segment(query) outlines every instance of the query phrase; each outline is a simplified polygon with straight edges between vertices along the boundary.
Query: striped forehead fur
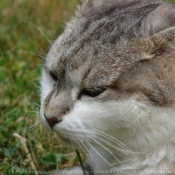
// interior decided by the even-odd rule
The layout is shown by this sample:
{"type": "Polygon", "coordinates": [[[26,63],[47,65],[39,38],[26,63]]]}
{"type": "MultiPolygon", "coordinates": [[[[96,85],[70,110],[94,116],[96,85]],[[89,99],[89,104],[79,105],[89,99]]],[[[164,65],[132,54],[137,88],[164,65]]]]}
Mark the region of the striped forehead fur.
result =
{"type": "Polygon", "coordinates": [[[48,53],[48,62],[51,61],[50,65],[55,66],[55,62],[52,61],[55,59],[49,59],[50,57],[54,57],[55,54],[58,60],[56,61],[70,59],[70,64],[69,68],[75,69],[85,63],[87,58],[91,60],[96,62],[95,57],[102,58],[102,56],[104,60],[103,54],[108,53],[110,49],[114,51],[115,49],[119,55],[120,51],[122,54],[127,52],[127,48],[124,46],[128,45],[128,40],[132,38],[142,37],[149,35],[149,31],[144,31],[148,28],[152,28],[154,27],[145,26],[141,25],[141,21],[145,18],[145,23],[147,23],[146,18],[150,13],[161,5],[161,3],[156,1],[145,1],[141,0],[133,1],[127,1],[127,3],[121,3],[124,1],[116,1],[112,0],[111,3],[107,3],[99,7],[91,7],[88,3],[83,5],[77,13],[77,14],[70,23],[68,23],[64,33],[55,43],[53,49],[52,47],[49,55],[48,53]],[[54,48],[59,48],[59,50],[55,49],[54,48]],[[97,8],[95,10],[92,8],[97,8]],[[126,51],[121,51],[121,49],[126,51]]]}

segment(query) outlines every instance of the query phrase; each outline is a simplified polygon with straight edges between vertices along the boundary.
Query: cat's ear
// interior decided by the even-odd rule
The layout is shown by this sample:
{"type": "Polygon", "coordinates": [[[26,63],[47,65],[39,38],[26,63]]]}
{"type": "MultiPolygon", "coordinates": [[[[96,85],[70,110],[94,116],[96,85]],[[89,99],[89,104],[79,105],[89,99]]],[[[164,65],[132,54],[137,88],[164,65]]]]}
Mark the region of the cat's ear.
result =
{"type": "Polygon", "coordinates": [[[166,54],[170,54],[174,53],[175,55],[175,27],[171,27],[169,28],[164,30],[151,36],[146,38],[142,38],[133,43],[133,47],[134,45],[133,49],[137,49],[137,52],[139,48],[139,50],[142,55],[142,59],[149,59],[154,58],[157,56],[165,55],[166,54]]]}

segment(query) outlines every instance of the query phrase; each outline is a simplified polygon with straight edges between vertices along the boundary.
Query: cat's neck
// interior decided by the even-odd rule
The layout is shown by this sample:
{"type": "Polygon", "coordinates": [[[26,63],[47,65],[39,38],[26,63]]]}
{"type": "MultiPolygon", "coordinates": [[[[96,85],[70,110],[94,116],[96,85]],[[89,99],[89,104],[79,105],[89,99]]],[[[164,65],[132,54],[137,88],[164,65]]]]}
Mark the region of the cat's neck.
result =
{"type": "Polygon", "coordinates": [[[95,175],[97,174],[102,175],[111,174],[119,174],[128,175],[135,174],[140,175],[145,174],[143,175],[152,174],[160,174],[164,175],[175,172],[175,138],[172,139],[172,140],[167,143],[161,145],[150,153],[134,153],[134,152],[129,156],[123,155],[118,156],[114,154],[108,150],[103,149],[99,147],[96,147],[89,149],[89,154],[90,152],[88,159],[89,164],[94,172],[95,175]]]}

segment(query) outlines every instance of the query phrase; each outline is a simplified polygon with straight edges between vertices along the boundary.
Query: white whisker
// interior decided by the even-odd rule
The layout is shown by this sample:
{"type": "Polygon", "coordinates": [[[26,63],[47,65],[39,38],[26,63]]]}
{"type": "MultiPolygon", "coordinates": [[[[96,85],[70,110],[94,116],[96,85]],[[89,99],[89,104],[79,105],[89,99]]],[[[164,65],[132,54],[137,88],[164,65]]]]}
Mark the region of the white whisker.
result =
{"type": "MultiPolygon", "coordinates": [[[[99,139],[113,148],[122,152],[125,152],[130,153],[130,151],[119,149],[121,148],[118,148],[112,144],[97,136],[95,136],[99,139]]],[[[117,154],[119,156],[124,158],[124,156],[117,154]]],[[[115,152],[115,154],[116,154],[116,153],[115,152]]]]}
{"type": "Polygon", "coordinates": [[[102,147],[114,157],[118,162],[122,165],[121,161],[107,148],[102,144],[96,140],[91,137],[89,137],[102,147]]]}
{"type": "Polygon", "coordinates": [[[43,65],[45,64],[36,64],[32,66],[29,67],[33,68],[37,67],[35,68],[41,67],[45,66],[43,65]]]}
{"type": "MultiPolygon", "coordinates": [[[[70,139],[69,137],[69,139],[71,143],[72,150],[75,150],[73,146],[72,139],[70,139]]],[[[70,133],[71,137],[72,138],[72,133],[70,133]]]]}
{"type": "MultiPolygon", "coordinates": [[[[112,147],[121,151],[127,152],[131,152],[132,154],[135,152],[132,151],[121,142],[120,141],[105,133],[98,131],[99,132],[91,130],[90,131],[96,134],[97,132],[97,134],[102,136],[112,141],[120,146],[124,148],[124,150],[121,149],[116,147],[112,144],[109,146],[113,146],[112,147]]],[[[104,140],[96,135],[97,136],[94,136],[99,138],[105,142],[104,140]]]]}
{"type": "Polygon", "coordinates": [[[108,165],[117,170],[118,169],[111,164],[102,156],[100,154],[87,140],[86,141],[93,150],[105,161],[108,165]]]}
{"type": "Polygon", "coordinates": [[[18,50],[18,52],[31,54],[42,58],[44,59],[45,57],[46,56],[39,53],[32,52],[26,51],[18,50]]]}
{"type": "Polygon", "coordinates": [[[34,24],[30,22],[24,21],[25,22],[30,24],[37,28],[45,37],[48,41],[50,44],[51,45],[53,44],[51,42],[41,29],[34,24]]]}
{"type": "MultiPolygon", "coordinates": [[[[95,159],[94,158],[85,145],[81,140],[79,140],[81,143],[85,148],[94,161],[99,169],[100,171],[100,168],[95,159]]],[[[82,147],[81,146],[81,148],[82,148],[82,147]]]]}
{"type": "MultiPolygon", "coordinates": [[[[43,31],[38,27],[34,24],[30,22],[24,21],[25,22],[30,24],[37,28],[45,37],[47,39],[51,46],[53,46],[52,43],[43,31]]],[[[55,49],[57,48],[53,47],[55,51],[57,50],[55,49]]]]}
{"type": "Polygon", "coordinates": [[[122,142],[111,136],[96,129],[97,133],[101,133],[103,136],[108,138],[109,139],[114,140],[118,143],[116,144],[120,144],[119,145],[124,147],[128,150],[133,154],[135,158],[139,158],[134,154],[135,153],[131,150],[124,144],[122,142]]]}
{"type": "Polygon", "coordinates": [[[42,51],[43,55],[46,55],[42,48],[41,47],[38,42],[36,42],[41,51],[42,51]]]}
{"type": "MultiPolygon", "coordinates": [[[[40,123],[36,123],[38,124],[33,125],[26,130],[25,133],[22,134],[22,136],[24,136],[28,134],[31,130],[34,130],[35,133],[37,129],[38,130],[40,127],[40,123]]],[[[32,134],[33,134],[33,133],[32,132],[32,134]]]]}
{"type": "Polygon", "coordinates": [[[32,104],[38,107],[41,107],[41,105],[37,103],[35,103],[33,102],[32,104]]]}
{"type": "Polygon", "coordinates": [[[28,83],[28,87],[29,86],[36,92],[38,92],[39,91],[39,87],[36,88],[32,86],[32,85],[28,83]]]}
{"type": "Polygon", "coordinates": [[[142,155],[143,153],[143,152],[141,148],[142,148],[141,145],[140,140],[134,128],[133,129],[134,133],[136,134],[137,140],[138,140],[141,151],[142,155]]]}

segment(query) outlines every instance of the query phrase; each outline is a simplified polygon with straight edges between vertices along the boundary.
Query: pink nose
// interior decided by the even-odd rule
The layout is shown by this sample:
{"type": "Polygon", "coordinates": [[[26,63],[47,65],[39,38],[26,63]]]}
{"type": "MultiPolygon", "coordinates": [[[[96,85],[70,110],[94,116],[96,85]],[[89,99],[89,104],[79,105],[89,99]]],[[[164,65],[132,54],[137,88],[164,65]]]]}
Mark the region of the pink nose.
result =
{"type": "Polygon", "coordinates": [[[47,121],[51,128],[53,128],[56,124],[61,122],[62,120],[59,119],[55,117],[51,117],[46,115],[44,115],[47,121]]]}

